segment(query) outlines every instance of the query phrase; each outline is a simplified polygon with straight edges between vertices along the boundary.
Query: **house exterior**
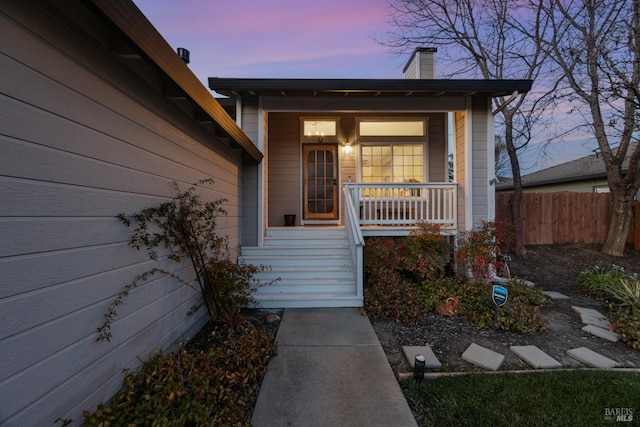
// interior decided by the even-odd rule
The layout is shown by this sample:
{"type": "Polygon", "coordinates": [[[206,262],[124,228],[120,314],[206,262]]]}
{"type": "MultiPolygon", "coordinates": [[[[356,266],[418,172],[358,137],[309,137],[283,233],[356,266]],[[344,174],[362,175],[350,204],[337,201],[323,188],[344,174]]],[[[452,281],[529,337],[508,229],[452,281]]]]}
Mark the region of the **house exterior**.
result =
{"type": "MultiPolygon", "coordinates": [[[[609,192],[606,170],[600,153],[596,153],[554,166],[547,168],[522,176],[523,193],[539,193],[567,191],[572,192],[609,192]]],[[[512,179],[506,179],[496,184],[496,192],[507,192],[512,191],[514,187],[512,179]]],[[[623,164],[623,172],[628,171],[628,163],[634,148],[634,144],[628,149],[628,155],[623,164]]],[[[640,194],[637,194],[635,200],[640,200],[640,194]]]]}
{"type": "MultiPolygon", "coordinates": [[[[493,164],[491,98],[529,90],[531,81],[434,80],[433,49],[418,49],[406,68],[407,80],[271,80],[211,79],[209,87],[232,98],[235,119],[231,117],[130,0],[25,0],[0,3],[0,46],[3,77],[0,81],[0,350],[0,426],[53,426],[58,418],[80,421],[80,413],[108,400],[120,387],[124,368],[135,368],[156,349],[172,349],[178,342],[195,334],[207,320],[204,310],[190,317],[187,313],[199,295],[167,277],[158,277],[133,289],[113,322],[111,342],[97,341],[97,330],[110,303],[136,276],[158,265],[128,245],[129,230],[115,217],[120,213],[130,214],[171,199],[175,182],[182,188],[211,177],[216,184],[198,192],[205,201],[224,198],[227,215],[218,219],[218,232],[228,238],[240,261],[269,264],[281,282],[258,289],[257,297],[266,306],[357,306],[362,304],[362,250],[365,235],[405,235],[416,220],[438,221],[452,236],[494,215],[493,164]],[[456,182],[447,181],[448,137],[451,128],[456,182]],[[294,226],[285,226],[285,215],[295,215],[294,226]]],[[[160,268],[177,268],[161,257],[160,268]]]]}
{"type": "Polygon", "coordinates": [[[279,278],[279,282],[258,288],[256,296],[264,307],[362,306],[362,247],[366,236],[406,236],[416,220],[440,223],[447,234],[455,235],[495,216],[494,169],[494,120],[491,109],[492,98],[528,91],[532,82],[527,80],[435,80],[435,48],[419,48],[414,51],[404,70],[405,79],[255,79],[209,78],[210,89],[235,101],[234,109],[237,122],[265,156],[264,162],[245,168],[242,260],[249,263],[271,265],[273,270],[259,276],[265,282],[279,278]],[[449,182],[448,159],[451,148],[454,164],[454,182],[449,182]],[[288,217],[292,226],[285,226],[288,217]]]}
{"type": "MultiPolygon", "coordinates": [[[[185,188],[201,179],[214,178],[215,185],[200,192],[204,200],[226,199],[227,216],[219,218],[219,233],[228,236],[233,248],[242,243],[243,228],[241,214],[245,165],[261,163],[262,154],[164,40],[131,1],[20,1],[0,2],[0,217],[0,426],[57,426],[56,418],[73,418],[77,426],[83,410],[95,410],[97,403],[106,402],[121,387],[124,368],[135,368],[151,353],[194,335],[207,320],[203,309],[192,317],[186,314],[198,298],[194,291],[169,279],[159,277],[134,289],[117,312],[111,342],[96,341],[96,332],[111,301],[137,275],[155,266],[146,255],[126,246],[130,231],[114,217],[119,213],[131,214],[170,199],[174,194],[173,181],[185,188]]],[[[161,261],[161,267],[176,268],[171,263],[161,261]]]]}

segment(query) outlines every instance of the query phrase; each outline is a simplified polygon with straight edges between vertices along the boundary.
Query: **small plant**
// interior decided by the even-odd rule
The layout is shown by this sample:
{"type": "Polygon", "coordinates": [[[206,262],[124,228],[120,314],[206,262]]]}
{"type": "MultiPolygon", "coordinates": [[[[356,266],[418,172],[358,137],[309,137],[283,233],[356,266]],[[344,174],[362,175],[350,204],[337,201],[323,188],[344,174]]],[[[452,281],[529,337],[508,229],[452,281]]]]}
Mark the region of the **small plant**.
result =
{"type": "Polygon", "coordinates": [[[628,307],[611,304],[610,306],[611,318],[611,323],[614,330],[621,336],[621,340],[633,349],[640,350],[640,310],[633,309],[628,307]]]}
{"type": "Polygon", "coordinates": [[[210,319],[214,320],[223,313],[238,305],[246,306],[254,303],[251,295],[253,288],[252,276],[267,267],[238,264],[230,260],[228,238],[216,235],[217,216],[227,214],[221,206],[226,200],[221,198],[204,203],[196,192],[197,186],[213,184],[213,180],[207,179],[198,182],[181,193],[177,183],[174,183],[177,194],[171,200],[129,216],[120,213],[117,218],[126,226],[135,226],[128,245],[138,250],[145,250],[152,260],[159,261],[158,249],[165,248],[169,251],[165,257],[179,264],[186,262],[190,264],[196,278],[196,284],[171,271],[155,268],[139,275],[118,294],[105,313],[103,323],[98,329],[98,340],[111,340],[111,325],[117,314],[117,307],[123,304],[130,291],[156,274],[164,274],[185,285],[199,290],[202,301],[191,308],[191,314],[205,305],[210,319]]]}
{"type": "Polygon", "coordinates": [[[640,349],[640,279],[637,275],[625,271],[623,267],[613,265],[606,267],[593,266],[581,272],[579,277],[582,287],[590,293],[606,301],[611,315],[611,321],[613,329],[620,334],[622,341],[634,349],[640,349]]]}
{"type": "Polygon", "coordinates": [[[461,234],[459,239],[455,257],[456,261],[470,271],[476,283],[484,283],[491,277],[492,273],[501,270],[501,265],[504,261],[500,258],[495,256],[502,251],[511,251],[515,249],[518,241],[518,236],[516,231],[510,226],[502,222],[482,222],[478,228],[461,234]]]}
{"type": "Polygon", "coordinates": [[[604,267],[593,266],[580,273],[579,279],[582,285],[586,290],[599,297],[616,302],[629,307],[635,310],[640,310],[640,278],[635,274],[629,273],[622,267],[615,265],[604,267]]]}

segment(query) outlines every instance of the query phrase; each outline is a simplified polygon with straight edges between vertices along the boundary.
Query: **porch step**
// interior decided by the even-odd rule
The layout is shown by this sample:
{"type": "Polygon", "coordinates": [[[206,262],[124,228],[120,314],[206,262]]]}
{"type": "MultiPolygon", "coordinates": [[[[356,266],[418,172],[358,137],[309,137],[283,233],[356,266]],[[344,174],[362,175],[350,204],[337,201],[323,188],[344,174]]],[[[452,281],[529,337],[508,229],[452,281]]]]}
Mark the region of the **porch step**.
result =
{"type": "Polygon", "coordinates": [[[353,275],[350,267],[346,268],[343,266],[327,266],[321,270],[314,266],[310,266],[308,267],[281,267],[260,273],[261,280],[268,281],[280,278],[284,275],[289,280],[293,281],[301,279],[312,280],[351,280],[353,275]]]}
{"type": "Polygon", "coordinates": [[[351,259],[346,234],[343,228],[330,228],[284,227],[267,230],[263,247],[243,247],[240,261],[250,264],[271,266],[271,270],[258,273],[254,278],[260,283],[254,297],[259,304],[266,308],[343,307],[362,306],[362,296],[357,297],[353,263],[351,259]],[[267,284],[275,279],[279,279],[275,283],[267,284]]]}
{"type": "Polygon", "coordinates": [[[363,303],[362,297],[358,297],[350,293],[325,293],[327,294],[318,293],[316,294],[307,294],[301,295],[297,294],[277,295],[262,294],[257,297],[257,300],[263,308],[307,308],[330,307],[362,307],[363,303]]]}

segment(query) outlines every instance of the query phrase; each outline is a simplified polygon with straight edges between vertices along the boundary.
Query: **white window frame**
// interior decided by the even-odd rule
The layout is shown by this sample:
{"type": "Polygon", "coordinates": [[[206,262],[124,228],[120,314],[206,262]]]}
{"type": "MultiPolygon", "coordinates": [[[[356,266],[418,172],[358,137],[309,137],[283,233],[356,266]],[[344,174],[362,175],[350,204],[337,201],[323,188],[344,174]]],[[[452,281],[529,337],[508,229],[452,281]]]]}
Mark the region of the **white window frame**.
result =
{"type": "Polygon", "coordinates": [[[428,118],[424,117],[368,117],[356,118],[356,137],[358,146],[357,161],[357,173],[359,182],[363,182],[362,163],[362,146],[391,146],[392,150],[394,145],[422,144],[423,148],[423,182],[429,182],[429,163],[428,118]],[[423,121],[424,136],[360,136],[360,122],[394,122],[406,121],[423,121]]]}

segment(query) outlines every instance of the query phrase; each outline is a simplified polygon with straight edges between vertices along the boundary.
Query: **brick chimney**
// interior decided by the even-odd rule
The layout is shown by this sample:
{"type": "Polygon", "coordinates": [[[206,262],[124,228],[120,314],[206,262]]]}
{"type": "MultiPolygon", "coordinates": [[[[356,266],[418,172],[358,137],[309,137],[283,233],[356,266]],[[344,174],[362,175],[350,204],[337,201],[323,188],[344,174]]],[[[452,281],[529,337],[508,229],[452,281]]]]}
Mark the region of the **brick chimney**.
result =
{"type": "Polygon", "coordinates": [[[420,47],[415,49],[403,70],[404,78],[407,79],[436,79],[436,65],[435,60],[437,48],[420,47]]]}

